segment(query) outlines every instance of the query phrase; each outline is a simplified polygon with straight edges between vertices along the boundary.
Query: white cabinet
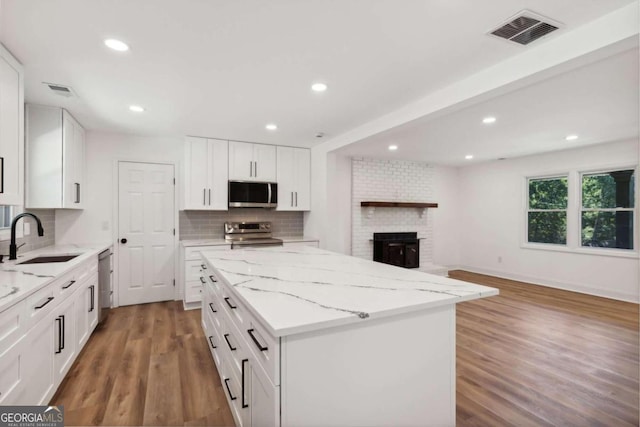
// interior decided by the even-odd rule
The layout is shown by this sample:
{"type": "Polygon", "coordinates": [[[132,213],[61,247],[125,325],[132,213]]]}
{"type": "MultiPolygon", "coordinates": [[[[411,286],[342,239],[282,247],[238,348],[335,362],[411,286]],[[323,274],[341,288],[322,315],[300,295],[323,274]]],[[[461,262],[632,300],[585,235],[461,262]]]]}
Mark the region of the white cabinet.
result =
{"type": "Polygon", "coordinates": [[[276,182],[277,177],[276,168],[276,146],[269,145],[230,141],[229,144],[229,180],[268,182],[276,182]]]}
{"type": "Polygon", "coordinates": [[[26,164],[26,208],[57,208],[80,209],[84,207],[85,191],[84,184],[85,168],[85,132],[81,125],[65,110],[60,108],[35,105],[27,105],[26,164]]]}
{"type": "Polygon", "coordinates": [[[57,344],[58,330],[55,328],[52,334],[51,318],[47,317],[41,321],[29,331],[25,338],[25,347],[29,349],[25,359],[25,365],[28,369],[25,381],[25,386],[22,396],[19,400],[22,404],[31,405],[38,405],[47,404],[55,391],[56,379],[54,372],[54,364],[53,360],[57,344]]]}
{"type": "Polygon", "coordinates": [[[69,297],[54,311],[55,315],[50,323],[54,338],[54,376],[56,385],[60,383],[70,368],[77,354],[76,325],[76,298],[69,297]]]}
{"type": "Polygon", "coordinates": [[[279,387],[274,386],[268,379],[258,365],[250,358],[246,366],[244,383],[243,388],[246,401],[243,416],[243,425],[255,427],[260,426],[276,426],[280,425],[280,410],[279,387]]]}
{"type": "Polygon", "coordinates": [[[278,210],[295,211],[303,211],[310,210],[310,173],[311,161],[309,149],[277,146],[277,155],[278,210]]]}
{"type": "Polygon", "coordinates": [[[24,359],[26,353],[23,343],[23,338],[15,343],[0,355],[0,405],[10,405],[20,403],[20,398],[25,386],[24,378],[26,374],[24,359]]]}
{"type": "Polygon", "coordinates": [[[97,275],[93,274],[90,279],[80,285],[80,289],[74,298],[76,299],[75,308],[76,306],[76,336],[78,344],[78,348],[82,348],[87,342],[89,337],[95,328],[98,320],[97,313],[97,275]]]}
{"type": "Polygon", "coordinates": [[[207,276],[202,272],[204,267],[206,267],[202,261],[200,253],[203,251],[222,250],[230,249],[230,244],[224,244],[208,246],[186,246],[183,244],[180,248],[180,264],[181,272],[178,285],[183,297],[183,304],[185,309],[191,309],[200,308],[202,299],[203,285],[203,278],[200,276],[207,276]]]}
{"type": "Polygon", "coordinates": [[[227,197],[228,189],[228,141],[191,137],[187,137],[185,145],[185,167],[184,210],[228,210],[228,201],[227,197]]]}
{"type": "Polygon", "coordinates": [[[0,205],[24,205],[24,99],[23,88],[24,80],[23,69],[17,60],[0,44],[0,205]]]}

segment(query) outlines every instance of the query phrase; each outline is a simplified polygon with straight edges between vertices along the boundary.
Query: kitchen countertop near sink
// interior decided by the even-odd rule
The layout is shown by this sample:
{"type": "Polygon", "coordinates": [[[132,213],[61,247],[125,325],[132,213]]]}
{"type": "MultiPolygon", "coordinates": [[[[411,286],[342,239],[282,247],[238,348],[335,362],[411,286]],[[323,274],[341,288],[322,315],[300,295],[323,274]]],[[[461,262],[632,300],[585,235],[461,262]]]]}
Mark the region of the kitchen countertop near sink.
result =
{"type": "Polygon", "coordinates": [[[18,254],[18,260],[8,261],[8,256],[4,256],[4,261],[0,266],[0,312],[12,305],[16,302],[35,292],[60,276],[71,270],[86,260],[110,247],[112,243],[83,245],[57,245],[45,247],[32,251],[18,254]],[[80,254],[79,256],[67,262],[36,264],[17,264],[29,259],[45,255],[65,255],[68,254],[80,254]]]}

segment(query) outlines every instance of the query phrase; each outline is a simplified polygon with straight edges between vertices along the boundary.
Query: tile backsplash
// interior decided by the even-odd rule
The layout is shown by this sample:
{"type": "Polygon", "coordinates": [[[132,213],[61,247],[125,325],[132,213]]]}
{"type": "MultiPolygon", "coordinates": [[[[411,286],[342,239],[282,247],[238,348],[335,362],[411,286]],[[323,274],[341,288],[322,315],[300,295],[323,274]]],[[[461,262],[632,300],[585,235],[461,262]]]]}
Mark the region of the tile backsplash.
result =
{"type": "MultiPolygon", "coordinates": [[[[17,226],[22,227],[22,221],[26,221],[31,224],[30,231],[30,235],[17,239],[16,243],[18,246],[25,242],[25,245],[18,250],[18,254],[23,253],[44,247],[54,245],[55,239],[55,210],[51,209],[33,209],[26,211],[36,215],[41,221],[44,231],[44,236],[40,237],[37,233],[37,226],[35,220],[29,217],[22,218],[17,226]]],[[[10,240],[0,241],[0,254],[8,255],[9,251],[10,240]]]]}
{"type": "Polygon", "coordinates": [[[280,236],[299,236],[303,234],[303,212],[297,212],[277,211],[266,209],[260,209],[245,208],[241,209],[235,209],[228,211],[179,211],[180,240],[193,239],[215,239],[224,237],[224,222],[259,221],[270,221],[272,224],[272,234],[280,236]]]}

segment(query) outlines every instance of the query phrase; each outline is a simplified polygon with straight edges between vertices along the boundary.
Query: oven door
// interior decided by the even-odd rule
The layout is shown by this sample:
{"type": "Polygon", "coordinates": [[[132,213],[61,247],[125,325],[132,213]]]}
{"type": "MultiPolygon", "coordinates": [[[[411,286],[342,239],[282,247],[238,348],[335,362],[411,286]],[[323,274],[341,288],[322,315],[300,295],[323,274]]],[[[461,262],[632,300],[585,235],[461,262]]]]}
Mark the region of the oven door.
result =
{"type": "Polygon", "coordinates": [[[228,207],[233,208],[253,207],[270,208],[277,207],[277,184],[268,182],[256,182],[234,181],[229,181],[228,196],[228,207]]]}

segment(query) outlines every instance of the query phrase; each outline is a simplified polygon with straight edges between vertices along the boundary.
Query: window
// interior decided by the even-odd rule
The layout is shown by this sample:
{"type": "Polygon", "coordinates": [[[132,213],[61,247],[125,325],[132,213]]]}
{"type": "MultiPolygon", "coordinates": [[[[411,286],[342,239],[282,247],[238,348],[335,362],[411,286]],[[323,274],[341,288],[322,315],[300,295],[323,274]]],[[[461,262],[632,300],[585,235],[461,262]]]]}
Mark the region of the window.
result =
{"type": "Polygon", "coordinates": [[[0,206],[0,229],[6,229],[10,227],[13,215],[12,217],[12,206],[0,206]]]}
{"type": "Polygon", "coordinates": [[[566,245],[567,239],[567,216],[568,194],[568,176],[537,178],[528,178],[528,185],[527,237],[529,243],[541,243],[561,245],[566,245]]]}
{"type": "Polygon", "coordinates": [[[631,169],[594,173],[582,174],[581,181],[582,206],[581,211],[581,246],[592,247],[634,249],[633,231],[635,204],[635,171],[631,169]]]}

